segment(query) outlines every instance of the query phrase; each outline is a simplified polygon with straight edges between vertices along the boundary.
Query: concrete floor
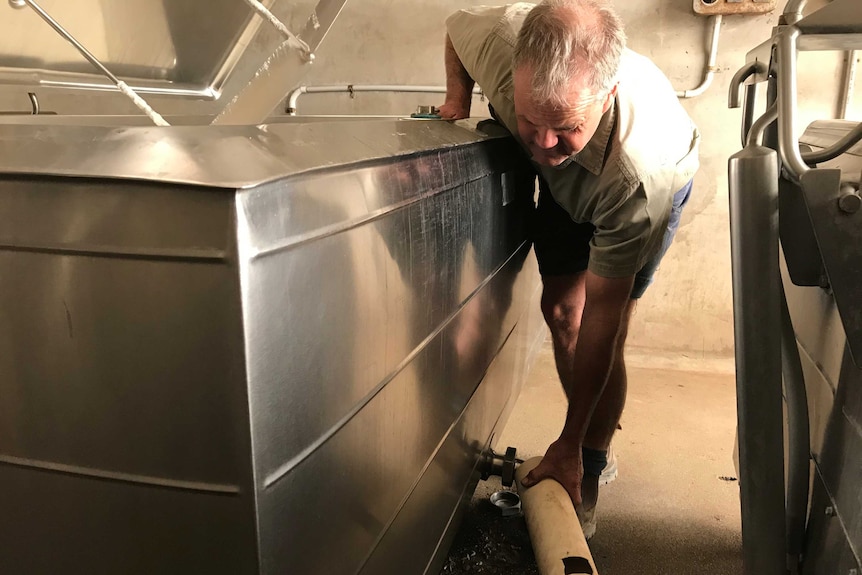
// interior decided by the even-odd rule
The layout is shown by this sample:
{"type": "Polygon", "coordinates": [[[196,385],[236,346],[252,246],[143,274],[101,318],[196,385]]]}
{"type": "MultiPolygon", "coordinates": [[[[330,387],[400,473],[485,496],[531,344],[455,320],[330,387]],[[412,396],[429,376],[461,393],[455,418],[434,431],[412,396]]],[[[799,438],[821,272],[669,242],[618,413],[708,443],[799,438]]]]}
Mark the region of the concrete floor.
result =
{"type": "MultiPolygon", "coordinates": [[[[700,372],[697,364],[633,357],[629,358],[629,389],[627,406],[614,445],[620,463],[620,478],[602,489],[598,509],[598,531],[590,544],[599,573],[603,575],[741,574],[741,543],[738,489],[732,457],[735,429],[735,392],[731,361],[718,371],[700,372]]],[[[537,572],[529,551],[522,553],[524,521],[501,518],[485,499],[500,483],[481,482],[450,555],[453,559],[443,573],[503,573],[521,575],[537,572]],[[489,550],[495,547],[488,534],[501,540],[495,546],[515,551],[500,570],[484,570],[475,563],[490,560],[469,546],[482,539],[489,550]]],[[[500,452],[510,445],[518,447],[518,456],[524,459],[541,454],[561,430],[566,404],[556,373],[550,341],[545,343],[497,445],[500,452]]]]}

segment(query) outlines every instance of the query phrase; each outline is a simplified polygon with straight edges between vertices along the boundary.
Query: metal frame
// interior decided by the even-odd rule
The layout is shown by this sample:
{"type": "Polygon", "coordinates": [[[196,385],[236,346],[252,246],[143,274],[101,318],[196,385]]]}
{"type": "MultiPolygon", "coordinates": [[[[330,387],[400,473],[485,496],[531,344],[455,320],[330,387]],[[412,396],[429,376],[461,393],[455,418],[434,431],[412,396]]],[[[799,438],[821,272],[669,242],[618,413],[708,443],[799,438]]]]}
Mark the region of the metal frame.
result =
{"type": "Polygon", "coordinates": [[[263,122],[284,98],[287,90],[298,83],[307,70],[307,66],[314,60],[314,52],[322,42],[347,0],[319,0],[298,37],[301,42],[291,39],[282,44],[263,64],[254,76],[251,82],[237,94],[213,120],[212,124],[257,124],[263,122]]]}
{"type": "Polygon", "coordinates": [[[742,134],[744,149],[730,159],[729,169],[740,454],[740,476],[744,565],[746,575],[797,573],[801,561],[807,511],[809,473],[808,458],[808,417],[804,386],[793,329],[786,307],[778,266],[778,175],[801,185],[826,171],[809,167],[843,153],[862,138],[862,124],[828,149],[802,154],[796,129],[797,107],[797,55],[799,50],[847,50],[862,47],[862,23],[858,17],[858,0],[838,0],[811,15],[803,17],[806,0],[792,0],[787,4],[781,24],[774,29],[772,37],[749,52],[746,64],[735,75],[730,86],[729,107],[743,107],[742,134]],[[784,495],[782,372],[788,411],[790,454],[786,505],[784,495]],[[752,124],[757,83],[770,81],[766,112],[752,124]],[[769,134],[777,123],[777,136],[769,134]]]}

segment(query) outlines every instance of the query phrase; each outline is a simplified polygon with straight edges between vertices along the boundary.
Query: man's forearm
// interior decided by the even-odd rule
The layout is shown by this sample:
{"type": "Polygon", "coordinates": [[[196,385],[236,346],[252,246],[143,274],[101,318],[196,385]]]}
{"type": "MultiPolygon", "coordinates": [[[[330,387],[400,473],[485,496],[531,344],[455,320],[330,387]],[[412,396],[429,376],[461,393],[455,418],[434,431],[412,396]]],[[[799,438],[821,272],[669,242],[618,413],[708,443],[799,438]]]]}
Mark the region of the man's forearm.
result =
{"type": "Polygon", "coordinates": [[[565,390],[569,400],[566,422],[560,437],[565,440],[582,444],[593,412],[603,392],[613,364],[617,337],[620,326],[620,322],[607,318],[603,318],[593,310],[585,309],[574,357],[573,380],[565,382],[565,390]]]}
{"type": "Polygon", "coordinates": [[[472,100],[472,92],[475,82],[463,65],[453,45],[449,36],[447,34],[445,53],[446,83],[447,92],[446,97],[446,102],[451,103],[456,103],[464,107],[469,111],[470,104],[472,100]]]}
{"type": "Polygon", "coordinates": [[[621,335],[627,316],[634,277],[618,278],[603,278],[587,270],[585,284],[586,300],[570,373],[570,380],[563,383],[569,402],[566,422],[560,437],[565,442],[582,444],[595,409],[603,393],[613,366],[618,339],[621,335]]]}

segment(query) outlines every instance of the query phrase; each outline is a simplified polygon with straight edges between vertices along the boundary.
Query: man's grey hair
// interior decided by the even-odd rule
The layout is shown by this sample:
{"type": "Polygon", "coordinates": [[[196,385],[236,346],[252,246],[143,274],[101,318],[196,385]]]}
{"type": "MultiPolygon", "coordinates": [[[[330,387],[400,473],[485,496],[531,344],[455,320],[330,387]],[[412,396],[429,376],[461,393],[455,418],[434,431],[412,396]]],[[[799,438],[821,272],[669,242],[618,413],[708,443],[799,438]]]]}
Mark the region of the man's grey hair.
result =
{"type": "Polygon", "coordinates": [[[533,100],[540,105],[564,105],[565,92],[573,79],[581,81],[597,95],[611,89],[614,85],[626,39],[621,19],[607,3],[601,0],[545,0],[530,11],[523,24],[516,42],[513,58],[513,70],[527,66],[533,71],[533,100]]]}

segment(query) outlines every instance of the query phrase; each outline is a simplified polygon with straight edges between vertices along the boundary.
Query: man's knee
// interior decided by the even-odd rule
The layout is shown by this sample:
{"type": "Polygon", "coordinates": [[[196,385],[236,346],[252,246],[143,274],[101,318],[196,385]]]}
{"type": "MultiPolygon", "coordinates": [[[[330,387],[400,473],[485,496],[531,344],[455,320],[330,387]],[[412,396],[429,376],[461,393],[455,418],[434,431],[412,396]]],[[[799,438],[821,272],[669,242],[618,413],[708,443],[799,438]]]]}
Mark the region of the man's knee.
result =
{"type": "Polygon", "coordinates": [[[577,338],[580,328],[580,323],[582,311],[577,304],[556,298],[542,296],[541,307],[544,318],[552,333],[555,337],[561,336],[577,338]]]}
{"type": "Polygon", "coordinates": [[[576,339],[579,331],[585,302],[585,292],[584,273],[574,274],[575,275],[557,276],[543,276],[543,282],[544,286],[541,301],[541,309],[546,322],[555,338],[572,338],[576,339]]]}

